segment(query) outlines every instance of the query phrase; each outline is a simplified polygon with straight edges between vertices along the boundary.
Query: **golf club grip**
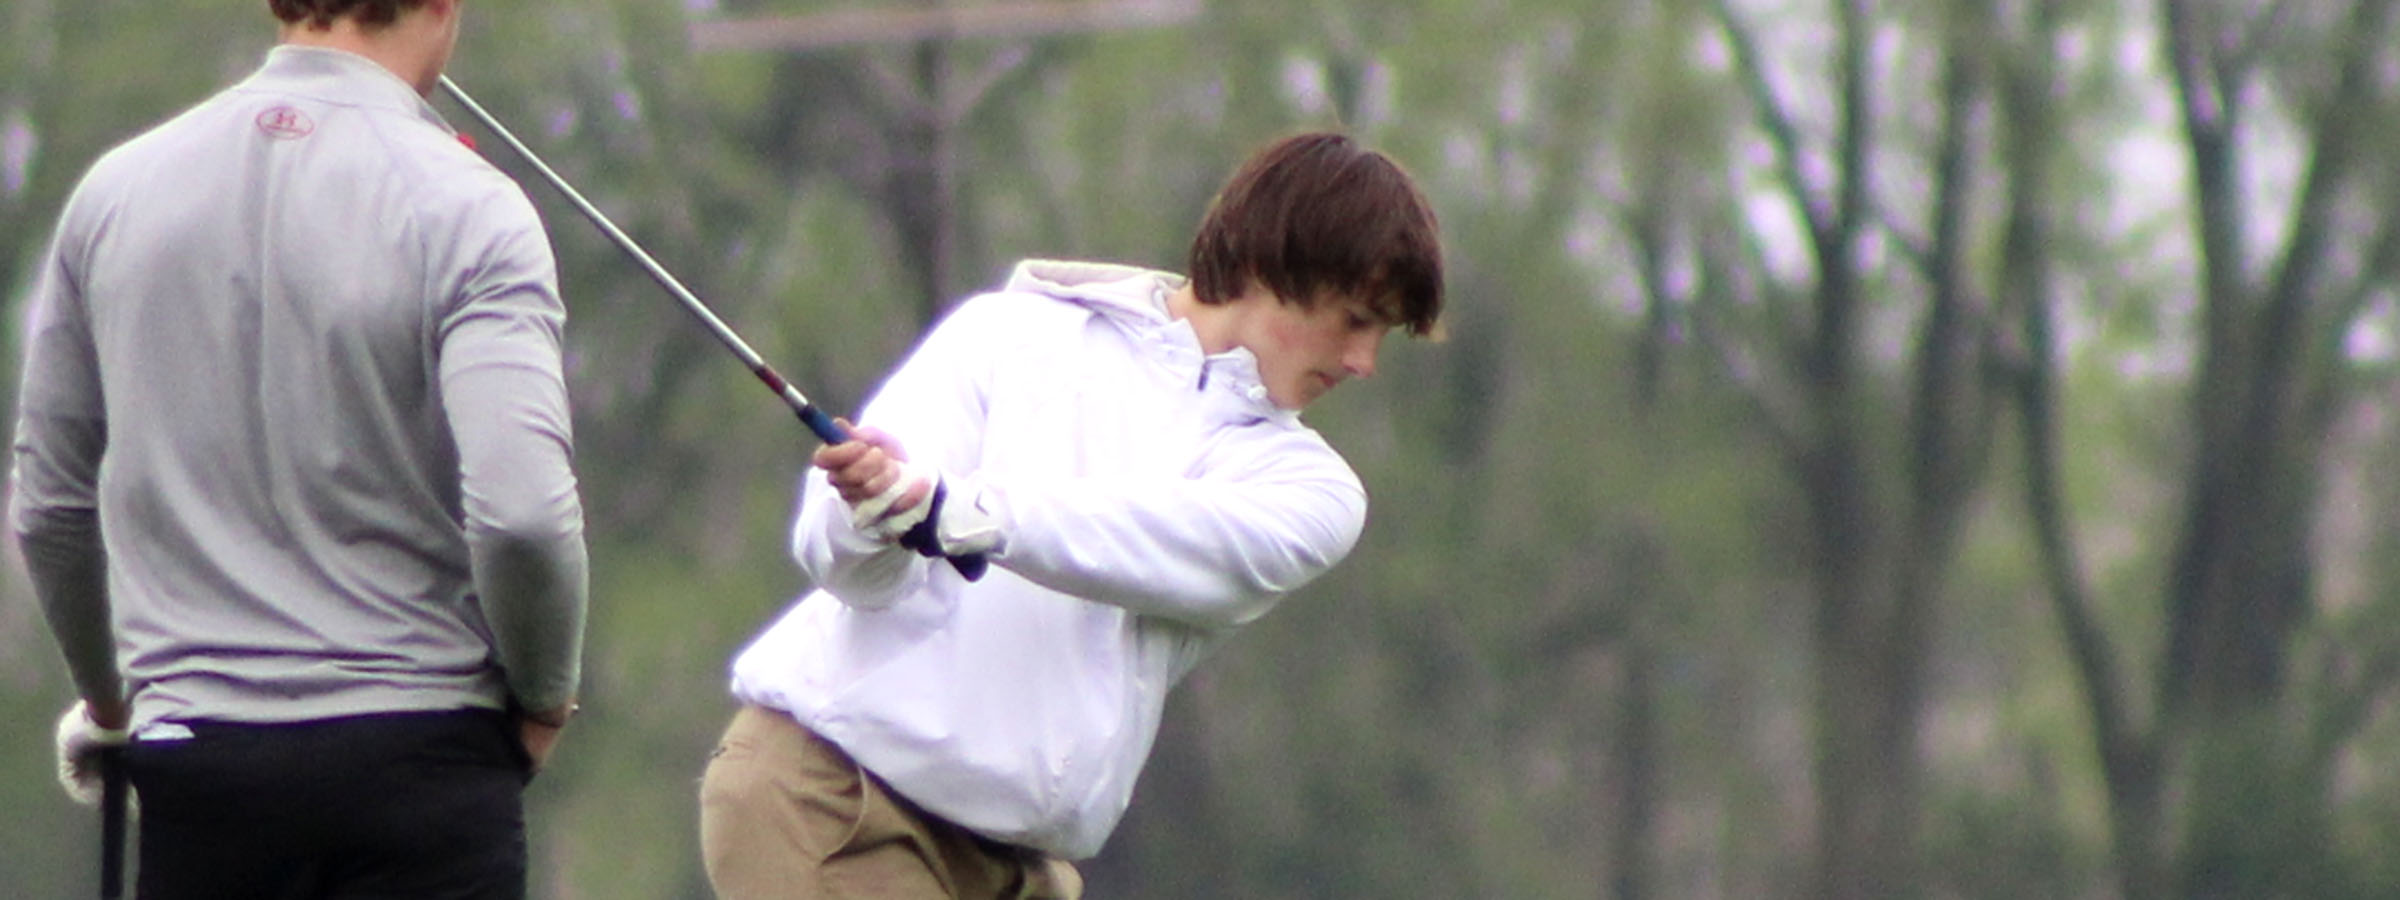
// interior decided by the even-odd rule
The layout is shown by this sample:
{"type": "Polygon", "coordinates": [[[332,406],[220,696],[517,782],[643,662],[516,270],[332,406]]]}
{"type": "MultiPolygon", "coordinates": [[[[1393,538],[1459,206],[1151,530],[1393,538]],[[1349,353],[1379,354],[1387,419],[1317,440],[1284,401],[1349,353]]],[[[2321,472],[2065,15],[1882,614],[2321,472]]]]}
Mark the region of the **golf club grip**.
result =
{"type": "Polygon", "coordinates": [[[829,445],[842,443],[851,439],[851,435],[822,410],[812,405],[807,405],[796,410],[798,416],[804,425],[822,441],[829,445]]]}
{"type": "Polygon", "coordinates": [[[128,812],[128,787],[121,747],[110,747],[99,750],[99,763],[102,779],[101,865],[99,891],[102,900],[120,900],[123,896],[124,854],[128,812]]]}

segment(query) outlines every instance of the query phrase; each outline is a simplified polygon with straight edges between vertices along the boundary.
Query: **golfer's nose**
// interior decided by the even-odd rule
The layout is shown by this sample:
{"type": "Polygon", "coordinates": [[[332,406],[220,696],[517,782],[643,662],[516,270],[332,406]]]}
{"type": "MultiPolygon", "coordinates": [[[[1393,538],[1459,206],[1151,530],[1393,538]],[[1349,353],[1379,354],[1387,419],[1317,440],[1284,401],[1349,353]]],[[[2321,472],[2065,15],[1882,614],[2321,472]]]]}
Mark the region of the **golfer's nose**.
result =
{"type": "Polygon", "coordinates": [[[1385,335],[1385,331],[1377,330],[1359,336],[1346,347],[1342,359],[1343,368],[1353,376],[1362,378],[1374,375],[1381,344],[1385,335]]]}

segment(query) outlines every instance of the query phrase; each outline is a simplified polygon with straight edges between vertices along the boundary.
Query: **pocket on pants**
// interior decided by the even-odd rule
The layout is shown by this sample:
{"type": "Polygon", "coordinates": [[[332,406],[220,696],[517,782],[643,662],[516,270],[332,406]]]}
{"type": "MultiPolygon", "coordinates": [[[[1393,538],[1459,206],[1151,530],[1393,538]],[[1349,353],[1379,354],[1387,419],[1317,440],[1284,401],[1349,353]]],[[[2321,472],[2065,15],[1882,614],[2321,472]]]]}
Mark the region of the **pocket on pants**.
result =
{"type": "Polygon", "coordinates": [[[712,753],[700,787],[705,843],[746,846],[750,852],[780,853],[819,862],[834,856],[856,838],[865,815],[866,795],[863,774],[854,762],[784,718],[782,722],[748,722],[731,729],[712,753]]]}

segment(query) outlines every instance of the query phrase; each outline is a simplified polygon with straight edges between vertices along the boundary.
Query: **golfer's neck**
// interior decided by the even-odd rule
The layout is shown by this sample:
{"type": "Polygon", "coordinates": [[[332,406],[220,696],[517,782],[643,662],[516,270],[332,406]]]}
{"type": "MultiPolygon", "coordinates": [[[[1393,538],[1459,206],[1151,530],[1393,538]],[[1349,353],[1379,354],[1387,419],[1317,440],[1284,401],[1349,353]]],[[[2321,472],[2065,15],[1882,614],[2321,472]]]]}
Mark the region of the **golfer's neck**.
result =
{"type": "Polygon", "coordinates": [[[1232,321],[1237,312],[1226,305],[1208,305],[1200,302],[1191,283],[1187,281],[1169,296],[1167,303],[1170,318],[1188,321],[1206,353],[1213,354],[1225,352],[1234,345],[1232,321]]]}
{"type": "Polygon", "coordinates": [[[346,51],[375,61],[415,87],[422,94],[430,95],[440,73],[443,56],[432,42],[404,27],[362,28],[352,19],[340,19],[327,28],[315,28],[303,23],[282,26],[278,40],[284,44],[318,47],[346,51]]]}

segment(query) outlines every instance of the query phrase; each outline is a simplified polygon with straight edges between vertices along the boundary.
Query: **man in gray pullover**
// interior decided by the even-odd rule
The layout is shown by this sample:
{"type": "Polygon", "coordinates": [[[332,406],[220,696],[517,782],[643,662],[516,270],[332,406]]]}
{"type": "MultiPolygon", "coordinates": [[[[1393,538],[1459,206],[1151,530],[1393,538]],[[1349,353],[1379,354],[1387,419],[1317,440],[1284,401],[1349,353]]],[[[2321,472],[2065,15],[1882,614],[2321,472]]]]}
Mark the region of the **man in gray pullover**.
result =
{"type": "Polygon", "coordinates": [[[575,706],[588,573],[560,355],[564,314],[546,234],[524,192],[465,145],[425,100],[456,44],[461,0],[270,0],[281,42],[251,77],[104,155],[69,198],[31,298],[16,427],[10,517],[41,605],[81,696],[58,725],[62,775],[72,794],[94,794],[96,749],[129,741],[124,762],[141,802],[140,897],[522,897],[526,886],[522,791],[575,706]]]}

